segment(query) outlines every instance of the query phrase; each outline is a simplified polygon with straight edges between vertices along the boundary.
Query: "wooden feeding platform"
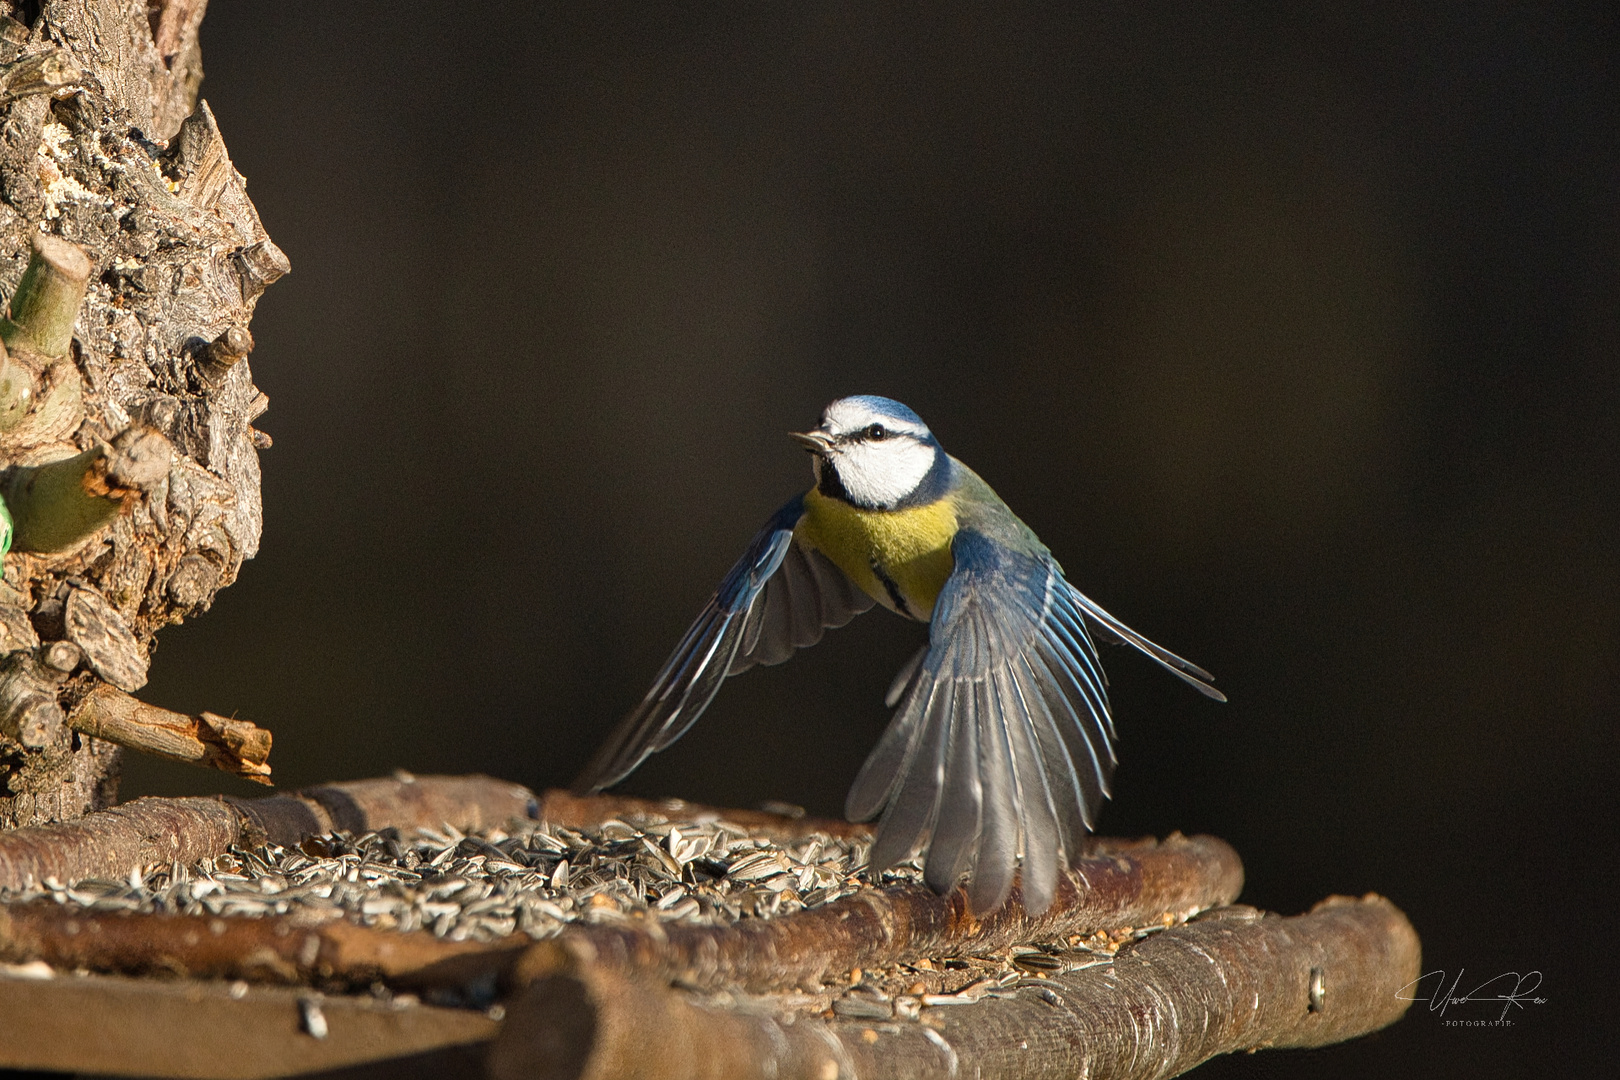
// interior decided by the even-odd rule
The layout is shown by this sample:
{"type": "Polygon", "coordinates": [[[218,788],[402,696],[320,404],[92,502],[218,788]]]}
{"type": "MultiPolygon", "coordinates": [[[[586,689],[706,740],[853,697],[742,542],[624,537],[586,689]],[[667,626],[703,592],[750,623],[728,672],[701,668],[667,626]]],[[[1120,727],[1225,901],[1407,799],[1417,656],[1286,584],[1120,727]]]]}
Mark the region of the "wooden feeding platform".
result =
{"type": "Polygon", "coordinates": [[[143,799],[71,822],[0,833],[0,1007],[8,1019],[0,1066],[128,1076],[225,1077],[323,1075],[550,1077],[1171,1077],[1223,1052],[1336,1043],[1393,1023],[1407,1008],[1397,990],[1419,974],[1418,939],[1403,915],[1382,897],[1328,898],[1306,914],[1285,918],[1236,904],[1243,872],[1236,852],[1215,837],[1094,841],[1045,914],[1030,918],[1018,900],[976,917],[960,892],[937,897],[909,867],[868,879],[865,827],[780,814],[527,789],[488,778],[398,776],[257,799],[143,799]]]}

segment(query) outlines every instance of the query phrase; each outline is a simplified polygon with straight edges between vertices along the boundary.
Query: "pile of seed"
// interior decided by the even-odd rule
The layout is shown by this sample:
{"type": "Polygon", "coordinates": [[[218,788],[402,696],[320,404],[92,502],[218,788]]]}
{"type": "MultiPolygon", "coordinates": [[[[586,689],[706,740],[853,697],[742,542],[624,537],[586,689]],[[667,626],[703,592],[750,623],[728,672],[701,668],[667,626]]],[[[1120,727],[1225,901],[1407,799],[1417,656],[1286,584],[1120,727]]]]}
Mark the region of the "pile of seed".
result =
{"type": "MultiPolygon", "coordinates": [[[[405,833],[392,829],[355,836],[339,833],[306,841],[298,847],[267,845],[250,850],[238,849],[189,867],[178,864],[133,874],[126,881],[87,880],[66,884],[49,879],[39,888],[3,896],[11,902],[49,897],[89,909],[236,916],[288,915],[319,921],[344,917],[367,926],[405,931],[424,929],[449,940],[490,941],[518,931],[542,939],[573,922],[608,922],[636,917],[709,924],[780,915],[829,902],[861,889],[869,841],[816,834],[778,843],[721,820],[613,820],[578,830],[552,824],[471,835],[449,828],[405,833]]],[[[921,880],[915,868],[903,867],[885,878],[921,880]]]]}
{"type": "MultiPolygon", "coordinates": [[[[40,888],[0,894],[0,903],[47,899],[96,911],[133,911],[245,917],[277,915],[318,922],[345,918],[363,925],[405,931],[426,930],[448,940],[492,941],[517,932],[544,939],[569,924],[645,919],[710,925],[772,917],[823,904],[865,888],[869,840],[818,834],[775,841],[723,820],[636,819],[577,829],[545,823],[469,834],[451,828],[328,835],[291,847],[237,848],[197,864],[150,868],[121,881],[91,879],[65,884],[48,878],[40,888]]],[[[1172,923],[1011,948],[994,954],[902,963],[830,976],[825,986],[759,998],[762,1007],[869,1021],[918,1019],[922,1010],[1026,993],[1052,994],[1052,975],[1110,963],[1118,948],[1172,923]]],[[[921,881],[920,869],[910,863],[884,874],[884,881],[921,881]]],[[[720,992],[715,999],[745,1009],[752,999],[720,992]]]]}

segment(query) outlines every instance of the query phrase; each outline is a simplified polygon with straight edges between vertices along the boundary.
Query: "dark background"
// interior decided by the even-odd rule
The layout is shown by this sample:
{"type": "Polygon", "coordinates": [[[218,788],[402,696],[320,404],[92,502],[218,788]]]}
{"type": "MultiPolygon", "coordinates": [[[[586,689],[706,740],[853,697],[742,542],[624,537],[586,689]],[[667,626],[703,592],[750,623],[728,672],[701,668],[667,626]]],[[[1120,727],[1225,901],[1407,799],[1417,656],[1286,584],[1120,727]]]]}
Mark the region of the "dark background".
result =
{"type": "MultiPolygon", "coordinates": [[[[266,223],[295,268],[260,303],[253,368],[269,395],[265,547],[208,616],[165,634],[146,699],[171,707],[241,713],[275,730],[277,780],[291,786],[405,769],[492,772],[538,788],[565,783],[649,678],[757,525],[809,478],[805,456],[784,437],[847,392],[881,392],[908,403],[1042,535],[1083,589],[1134,627],[1213,670],[1232,703],[1214,706],[1131,653],[1109,652],[1124,757],[1105,832],[1221,834],[1245,857],[1248,901],[1292,914],[1332,892],[1388,894],[1424,935],[1425,967],[1478,981],[1505,971],[1543,971],[1545,1004],[1515,1012],[1511,1029],[1448,1028],[1420,1005],[1397,1027],[1343,1048],[1223,1059],[1200,1076],[1580,1075],[1610,1032],[1612,948],[1592,936],[1615,888],[1614,730],[1619,669],[1620,171],[1615,19],[1606,5],[939,5],[357,3],[337,5],[214,4],[204,27],[204,89],[266,223]]],[[[875,612],[790,664],[736,679],[685,742],[647,764],[624,789],[741,806],[778,798],[831,814],[886,719],[880,696],[921,630],[875,612]]],[[[127,769],[130,794],[214,791],[234,781],[137,759],[127,769]]]]}

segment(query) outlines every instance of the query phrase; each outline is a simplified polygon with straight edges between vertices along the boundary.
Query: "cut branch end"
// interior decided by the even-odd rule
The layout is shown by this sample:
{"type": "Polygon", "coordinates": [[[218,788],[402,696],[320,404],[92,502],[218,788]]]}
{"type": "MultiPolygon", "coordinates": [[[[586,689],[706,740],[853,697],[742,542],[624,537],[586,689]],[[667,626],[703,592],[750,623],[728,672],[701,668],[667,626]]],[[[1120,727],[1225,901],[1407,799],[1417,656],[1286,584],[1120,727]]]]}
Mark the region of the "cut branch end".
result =
{"type": "Polygon", "coordinates": [[[59,461],[15,470],[3,494],[13,519],[15,545],[20,551],[57,552],[71,549],[113,521],[125,509],[127,502],[168,475],[173,448],[157,430],[137,426],[126,430],[111,443],[59,461]]]}
{"type": "Polygon", "coordinates": [[[55,236],[37,233],[33,238],[31,259],[10,301],[6,319],[0,319],[0,337],[10,349],[31,351],[48,359],[67,355],[91,270],[90,259],[79,246],[55,236]]]}

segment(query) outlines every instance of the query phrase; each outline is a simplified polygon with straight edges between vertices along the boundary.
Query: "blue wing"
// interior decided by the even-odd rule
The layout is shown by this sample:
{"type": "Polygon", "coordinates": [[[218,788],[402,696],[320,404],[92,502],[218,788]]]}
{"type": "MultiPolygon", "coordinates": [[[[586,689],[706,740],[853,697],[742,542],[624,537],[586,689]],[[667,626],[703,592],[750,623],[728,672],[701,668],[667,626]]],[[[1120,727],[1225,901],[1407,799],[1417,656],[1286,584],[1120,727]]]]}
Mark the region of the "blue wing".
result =
{"type": "Polygon", "coordinates": [[[622,780],[648,756],[671,745],[687,731],[713,699],[724,679],[753,665],[780,663],[797,649],[819,641],[825,628],[841,626],[875,603],[821,553],[794,540],[794,529],[804,513],[802,495],[780,508],[754,538],[679,643],[641,702],[616,728],[575,783],[576,791],[596,791],[622,780]]]}
{"type": "Polygon", "coordinates": [[[1034,914],[1047,910],[1061,869],[1075,859],[1105,797],[1115,764],[1113,720],[1088,618],[1107,617],[1106,627],[1169,666],[1163,656],[1198,671],[1119,624],[1067,583],[1049,554],[1018,552],[976,531],[964,528],[951,544],[955,567],[935,606],[927,652],[904,688],[900,707],[848,794],[847,813],[855,821],[882,815],[870,859],[878,871],[924,850],[926,882],[943,893],[967,874],[970,904],[977,912],[997,908],[1010,891],[1021,851],[1024,905],[1034,914]]]}

